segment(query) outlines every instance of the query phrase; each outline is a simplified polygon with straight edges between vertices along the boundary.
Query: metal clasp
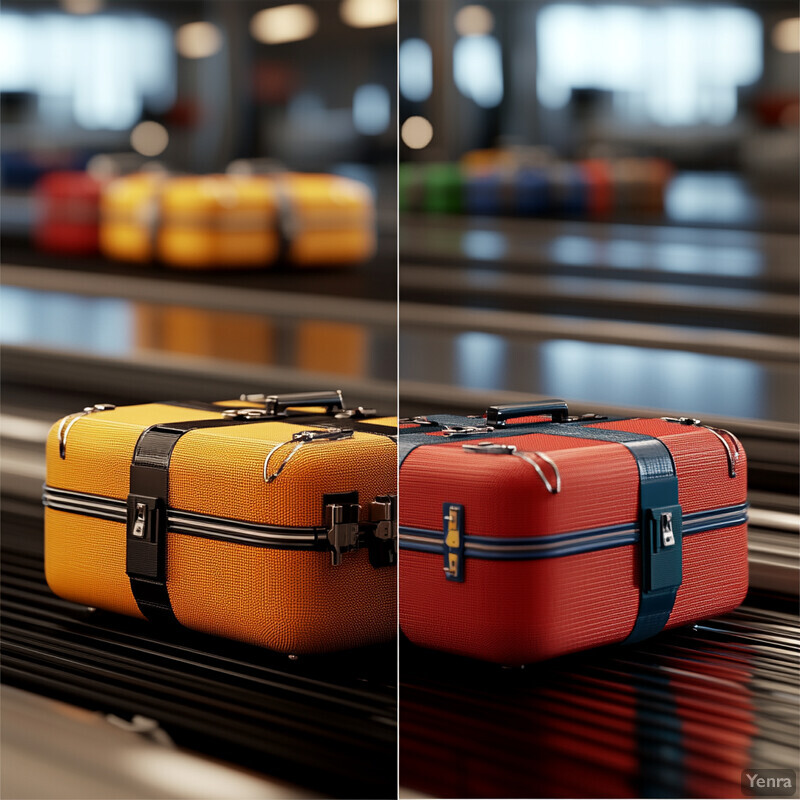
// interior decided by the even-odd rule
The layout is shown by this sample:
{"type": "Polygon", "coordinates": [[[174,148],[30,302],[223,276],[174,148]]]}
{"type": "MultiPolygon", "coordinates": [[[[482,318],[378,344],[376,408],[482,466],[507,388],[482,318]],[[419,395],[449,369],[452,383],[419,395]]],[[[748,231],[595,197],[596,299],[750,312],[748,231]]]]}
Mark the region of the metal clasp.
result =
{"type": "Polygon", "coordinates": [[[683,425],[700,426],[701,424],[701,420],[693,418],[685,417],[661,417],[662,420],[681,424],[683,425]]]}
{"type": "Polygon", "coordinates": [[[443,427],[441,432],[445,436],[468,435],[484,435],[493,431],[494,428],[486,425],[478,427],[479,426],[465,426],[448,424],[443,427]]]}
{"type": "Polygon", "coordinates": [[[378,413],[376,409],[372,408],[366,408],[359,406],[354,409],[349,409],[339,412],[334,415],[336,419],[364,419],[377,417],[378,413]]]}
{"type": "Polygon", "coordinates": [[[268,417],[270,416],[265,409],[251,408],[235,408],[222,411],[223,418],[230,419],[252,419],[268,417]]]}
{"type": "Polygon", "coordinates": [[[358,548],[359,543],[360,529],[359,524],[360,508],[359,504],[332,504],[325,507],[325,525],[327,529],[327,538],[331,551],[331,564],[337,567],[341,562],[342,553],[358,548]]]}
{"type": "Polygon", "coordinates": [[[697,426],[709,431],[721,442],[725,450],[728,464],[729,478],[735,478],[737,474],[736,469],[740,454],[740,448],[736,437],[729,431],[702,424],[701,420],[685,417],[676,418],[670,417],[662,417],[661,420],[687,425],[697,426]],[[730,437],[734,446],[733,451],[725,438],[726,435],[730,437]]]}
{"type": "Polygon", "coordinates": [[[397,499],[396,495],[379,496],[370,504],[368,530],[366,537],[371,565],[375,568],[392,566],[396,563],[397,555],[397,499]]]}
{"type": "Polygon", "coordinates": [[[465,444],[461,447],[466,451],[497,455],[507,455],[514,454],[517,449],[515,445],[497,443],[488,441],[471,444],[465,444]]]}
{"type": "Polygon", "coordinates": [[[548,492],[555,495],[561,491],[561,478],[559,469],[553,460],[543,452],[535,451],[530,453],[519,451],[515,445],[488,441],[466,444],[461,446],[465,451],[495,455],[514,455],[520,458],[533,467],[543,482],[548,492]],[[555,477],[555,484],[551,483],[540,466],[533,457],[540,459],[550,466],[555,477]]]}
{"type": "Polygon", "coordinates": [[[332,441],[352,438],[354,431],[338,428],[327,428],[322,430],[308,430],[295,433],[289,442],[285,442],[277,445],[269,452],[264,462],[263,475],[265,483],[271,483],[279,476],[291,459],[304,444],[317,441],[332,441]],[[275,472],[269,475],[268,466],[271,458],[276,451],[293,442],[297,443],[284,459],[275,472]]]}
{"type": "Polygon", "coordinates": [[[83,411],[67,416],[62,420],[58,430],[59,454],[61,459],[65,459],[66,455],[66,447],[68,434],[76,422],[83,417],[96,412],[113,410],[117,407],[112,404],[99,403],[84,408],[83,411]]]}
{"type": "Polygon", "coordinates": [[[662,544],[667,547],[675,545],[675,540],[673,526],[673,516],[672,512],[662,512],[660,522],[662,544]]]}
{"type": "Polygon", "coordinates": [[[145,503],[136,503],[135,510],[136,514],[132,528],[132,535],[138,538],[142,538],[144,537],[147,514],[147,507],[145,503]]]}

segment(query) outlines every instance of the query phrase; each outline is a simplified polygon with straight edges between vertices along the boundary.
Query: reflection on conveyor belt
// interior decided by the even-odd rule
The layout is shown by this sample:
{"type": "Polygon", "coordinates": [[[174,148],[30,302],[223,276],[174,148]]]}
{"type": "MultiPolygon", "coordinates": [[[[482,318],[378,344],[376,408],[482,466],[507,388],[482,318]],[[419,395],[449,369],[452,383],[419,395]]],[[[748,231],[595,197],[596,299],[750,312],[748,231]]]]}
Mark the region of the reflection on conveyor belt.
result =
{"type": "Polygon", "coordinates": [[[569,221],[405,215],[400,220],[401,403],[425,414],[442,397],[458,398],[467,393],[555,396],[586,406],[647,408],[674,415],[727,417],[795,424],[797,417],[798,356],[798,236],[726,229],[611,224],[569,221]]]}
{"type": "Polygon", "coordinates": [[[411,216],[401,218],[401,298],[409,302],[579,316],[583,318],[672,324],[794,336],[797,330],[798,241],[796,236],[720,230],[699,230],[555,221],[468,219],[411,216]]]}
{"type": "Polygon", "coordinates": [[[743,231],[715,229],[706,230],[568,221],[438,217],[406,215],[401,217],[400,257],[405,264],[418,264],[430,261],[443,266],[458,267],[468,264],[486,269],[525,274],[576,276],[686,285],[699,285],[775,291],[797,289],[798,240],[794,234],[760,234],[743,231]]]}
{"type": "Polygon", "coordinates": [[[664,634],[641,646],[609,648],[513,672],[423,651],[409,645],[402,648],[401,711],[401,786],[436,797],[739,797],[742,769],[796,768],[798,757],[798,623],[795,604],[752,595],[741,609],[726,616],[664,634]]]}
{"type": "Polygon", "coordinates": [[[163,632],[143,622],[87,610],[54,597],[44,582],[41,553],[42,512],[32,507],[17,513],[7,513],[3,527],[2,574],[4,682],[32,691],[127,718],[137,713],[158,721],[178,745],[336,796],[393,797],[395,792],[396,739],[395,734],[395,645],[294,662],[264,650],[181,631],[163,632]]]}

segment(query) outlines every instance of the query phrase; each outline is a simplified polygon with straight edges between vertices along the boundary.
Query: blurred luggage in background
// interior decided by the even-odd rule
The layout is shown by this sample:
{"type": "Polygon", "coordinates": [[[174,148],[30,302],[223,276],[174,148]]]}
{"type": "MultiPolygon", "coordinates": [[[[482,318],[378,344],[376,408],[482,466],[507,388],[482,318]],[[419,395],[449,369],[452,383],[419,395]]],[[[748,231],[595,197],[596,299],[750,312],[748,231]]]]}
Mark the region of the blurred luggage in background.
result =
{"type": "Polygon", "coordinates": [[[222,267],[264,268],[280,260],[299,266],[344,265],[362,262],[371,257],[375,251],[374,203],[366,185],[341,176],[288,173],[265,175],[222,174],[201,176],[173,176],[151,173],[139,173],[112,181],[102,192],[99,250],[110,259],[138,262],[159,261],[167,265],[187,269],[212,269],[222,267]]]}
{"type": "Polygon", "coordinates": [[[471,151],[458,163],[401,163],[399,176],[401,211],[496,216],[559,217],[596,219],[629,218],[636,215],[654,218],[663,213],[665,195],[673,169],[664,159],[631,157],[612,159],[595,158],[572,162],[542,154],[537,158],[529,158],[524,148],[505,150],[471,151]]]}

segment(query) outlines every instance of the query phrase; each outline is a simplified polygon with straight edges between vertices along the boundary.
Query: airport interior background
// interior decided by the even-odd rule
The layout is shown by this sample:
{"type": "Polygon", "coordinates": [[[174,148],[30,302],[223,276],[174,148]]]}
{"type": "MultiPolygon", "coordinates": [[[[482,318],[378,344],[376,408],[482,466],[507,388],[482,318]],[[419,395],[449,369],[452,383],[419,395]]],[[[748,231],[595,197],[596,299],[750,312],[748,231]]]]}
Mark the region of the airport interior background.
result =
{"type": "MultiPolygon", "coordinates": [[[[417,0],[394,0],[310,0],[287,15],[281,3],[232,0],[6,0],[0,13],[0,187],[2,415],[2,793],[9,797],[396,797],[396,645],[299,662],[188,632],[163,634],[143,624],[73,607],[50,594],[42,578],[43,444],[53,420],[99,402],[130,404],[161,398],[216,400],[254,394],[340,388],[349,402],[392,414],[398,399],[401,418],[441,412],[480,414],[491,404],[559,396],[578,414],[688,417],[737,434],[748,452],[751,593],[741,610],[624,650],[599,651],[524,670],[499,670],[400,645],[400,794],[405,797],[740,796],[739,775],[755,755],[764,767],[796,767],[798,756],[798,277],[798,26],[796,2],[569,2],[417,0]],[[368,186],[357,221],[375,240],[350,263],[291,263],[293,226],[280,224],[279,256],[255,269],[177,268],[157,246],[152,204],[142,200],[136,223],[147,257],[121,258],[98,245],[97,204],[106,187],[143,173],[160,182],[197,174],[288,176],[285,170],[320,173],[368,186]]],[[[218,213],[225,214],[224,191],[208,183],[218,213]]]]}
{"type": "Polygon", "coordinates": [[[568,659],[498,679],[496,672],[401,644],[400,779],[409,796],[460,797],[739,797],[741,770],[758,757],[774,768],[797,765],[798,364],[798,25],[796,4],[780,2],[639,2],[611,3],[402,1],[400,18],[399,81],[400,417],[439,413],[481,414],[491,405],[540,398],[563,398],[575,414],[687,417],[737,433],[749,455],[750,595],[742,611],[625,651],[568,659]]]}
{"type": "MultiPolygon", "coordinates": [[[[392,643],[355,655],[297,661],[204,636],[160,634],[132,620],[89,620],[49,593],[42,578],[42,491],[45,435],[54,420],[96,403],[131,404],[164,399],[214,401],[255,394],[341,389],[345,402],[394,414],[396,398],[396,3],[313,1],[285,12],[276,2],[67,0],[59,2],[5,2],[0,13],[0,101],[2,105],[2,307],[0,311],[3,375],[3,797],[226,797],[307,796],[309,792],[358,797],[396,797],[396,646],[392,643]],[[252,235],[256,269],[230,269],[223,263],[177,268],[163,252],[158,259],[113,251],[116,232],[98,246],[98,188],[143,172],[169,182],[186,176],[231,173],[239,180],[286,171],[290,191],[293,171],[334,176],[316,190],[328,205],[284,230],[286,259],[257,261],[269,228],[265,208],[252,235]],[[323,246],[335,246],[338,207],[358,239],[338,263],[319,263],[311,237],[332,233],[323,246]],[[74,706],[106,713],[80,715],[74,706]],[[305,232],[307,245],[292,251],[305,232]]],[[[226,213],[226,183],[210,180],[198,186],[221,217],[226,213]]],[[[200,214],[198,225],[248,225],[248,220],[209,220],[200,214]]],[[[137,195],[140,232],[148,226],[146,201],[137,195]]]]}

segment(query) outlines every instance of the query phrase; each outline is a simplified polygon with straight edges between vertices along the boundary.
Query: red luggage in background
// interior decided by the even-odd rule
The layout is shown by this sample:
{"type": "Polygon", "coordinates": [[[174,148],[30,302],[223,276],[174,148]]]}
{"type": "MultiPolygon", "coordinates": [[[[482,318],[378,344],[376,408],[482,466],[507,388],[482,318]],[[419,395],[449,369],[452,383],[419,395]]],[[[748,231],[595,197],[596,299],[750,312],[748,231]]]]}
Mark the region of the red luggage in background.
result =
{"type": "Polygon", "coordinates": [[[101,182],[87,173],[78,171],[59,171],[46,174],[36,185],[37,212],[34,230],[34,242],[37,248],[60,254],[89,255],[98,251],[99,206],[101,182]]]}
{"type": "Polygon", "coordinates": [[[731,610],[742,602],[748,586],[747,550],[746,455],[735,436],[688,419],[622,419],[570,417],[562,400],[490,408],[485,417],[435,416],[400,426],[400,626],[414,644],[509,665],[518,665],[609,643],[641,640],[667,629],[731,610]]]}

